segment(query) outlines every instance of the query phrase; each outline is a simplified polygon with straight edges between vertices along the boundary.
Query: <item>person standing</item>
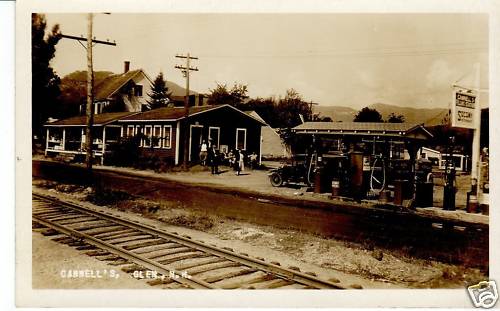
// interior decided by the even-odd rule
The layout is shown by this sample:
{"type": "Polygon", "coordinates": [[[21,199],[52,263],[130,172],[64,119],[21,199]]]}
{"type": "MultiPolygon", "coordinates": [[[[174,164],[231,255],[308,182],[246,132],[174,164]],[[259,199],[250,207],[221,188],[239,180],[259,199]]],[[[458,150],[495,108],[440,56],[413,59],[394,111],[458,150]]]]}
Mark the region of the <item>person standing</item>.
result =
{"type": "Polygon", "coordinates": [[[207,144],[205,140],[204,139],[200,147],[200,159],[201,165],[205,166],[206,165],[206,161],[207,157],[208,148],[207,144]]]}
{"type": "Polygon", "coordinates": [[[237,149],[236,154],[236,175],[240,175],[241,172],[244,171],[244,155],[242,150],[237,149]]]}
{"type": "Polygon", "coordinates": [[[212,174],[218,174],[218,167],[220,159],[220,155],[218,150],[216,149],[214,145],[213,145],[211,149],[212,151],[210,152],[212,156],[211,168],[212,174]]]}
{"type": "Polygon", "coordinates": [[[236,149],[234,153],[234,168],[236,172],[236,173],[234,174],[239,175],[241,170],[239,159],[241,154],[239,149],[236,149]]]}

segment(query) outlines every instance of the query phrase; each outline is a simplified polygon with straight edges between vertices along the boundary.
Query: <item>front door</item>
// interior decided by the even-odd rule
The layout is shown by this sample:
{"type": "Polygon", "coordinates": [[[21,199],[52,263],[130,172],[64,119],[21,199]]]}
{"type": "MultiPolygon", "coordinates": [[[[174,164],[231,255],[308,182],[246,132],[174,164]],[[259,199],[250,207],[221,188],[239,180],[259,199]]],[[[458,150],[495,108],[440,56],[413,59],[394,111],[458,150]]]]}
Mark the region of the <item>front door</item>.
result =
{"type": "Polygon", "coordinates": [[[200,147],[202,142],[202,132],[203,126],[201,125],[191,125],[190,130],[190,141],[189,160],[192,162],[198,162],[199,160],[200,147]]]}

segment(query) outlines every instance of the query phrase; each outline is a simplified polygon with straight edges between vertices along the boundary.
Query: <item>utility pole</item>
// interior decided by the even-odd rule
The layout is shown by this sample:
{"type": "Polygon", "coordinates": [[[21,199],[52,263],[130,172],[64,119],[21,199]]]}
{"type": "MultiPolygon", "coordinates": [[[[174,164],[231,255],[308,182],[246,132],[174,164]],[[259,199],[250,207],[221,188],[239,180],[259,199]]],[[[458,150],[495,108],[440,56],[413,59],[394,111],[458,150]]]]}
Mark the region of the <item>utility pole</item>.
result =
{"type": "Polygon", "coordinates": [[[86,139],[85,143],[86,149],[86,165],[88,177],[91,178],[92,174],[92,160],[93,156],[92,151],[93,143],[92,139],[93,111],[94,106],[93,103],[93,81],[94,83],[93,74],[93,67],[92,44],[93,22],[93,13],[88,13],[87,42],[87,94],[86,117],[86,139]]]}
{"type": "Polygon", "coordinates": [[[197,60],[198,58],[190,55],[188,52],[187,55],[177,55],[174,57],[184,59],[186,60],[186,66],[176,65],[175,68],[180,69],[186,79],[186,92],[184,106],[184,116],[182,130],[184,134],[183,137],[184,146],[183,150],[183,169],[187,170],[188,157],[189,147],[188,123],[189,109],[189,101],[190,91],[189,87],[190,71],[198,71],[198,68],[190,67],[190,60],[197,60]]]}
{"type": "Polygon", "coordinates": [[[93,44],[100,44],[116,46],[115,42],[104,41],[93,38],[93,13],[88,13],[87,18],[88,23],[87,26],[87,38],[61,34],[61,37],[64,38],[78,41],[87,51],[87,88],[86,121],[85,142],[86,156],[86,165],[89,182],[92,175],[93,142],[92,139],[93,113],[93,100],[94,102],[93,93],[93,86],[94,82],[93,71],[93,54],[92,52],[93,44]],[[81,43],[80,41],[86,41],[86,46],[81,43]]]}

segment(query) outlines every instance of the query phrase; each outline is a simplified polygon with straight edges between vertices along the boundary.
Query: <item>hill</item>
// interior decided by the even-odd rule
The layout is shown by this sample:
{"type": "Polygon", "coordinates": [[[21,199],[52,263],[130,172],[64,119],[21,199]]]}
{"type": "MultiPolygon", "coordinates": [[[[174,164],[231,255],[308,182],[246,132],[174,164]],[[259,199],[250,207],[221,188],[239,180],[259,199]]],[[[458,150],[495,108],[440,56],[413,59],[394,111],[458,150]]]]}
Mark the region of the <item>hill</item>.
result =
{"type": "MultiPolygon", "coordinates": [[[[442,119],[446,116],[448,109],[444,108],[421,108],[403,107],[378,103],[370,105],[369,107],[378,111],[385,120],[392,113],[399,115],[403,115],[405,118],[405,122],[412,123],[424,123],[427,125],[435,125],[440,124],[442,119]]],[[[358,110],[350,107],[338,106],[323,106],[319,105],[314,107],[314,113],[320,113],[321,116],[330,116],[334,121],[349,122],[353,121],[355,115],[357,114],[358,110]]]]}

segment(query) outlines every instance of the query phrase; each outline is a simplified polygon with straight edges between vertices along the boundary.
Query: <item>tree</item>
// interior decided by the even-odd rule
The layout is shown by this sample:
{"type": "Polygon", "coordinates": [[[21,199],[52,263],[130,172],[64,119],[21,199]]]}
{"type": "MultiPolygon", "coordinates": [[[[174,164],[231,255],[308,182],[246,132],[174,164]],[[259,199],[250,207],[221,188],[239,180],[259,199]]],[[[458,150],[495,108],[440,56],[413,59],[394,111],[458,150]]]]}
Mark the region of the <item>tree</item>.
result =
{"type": "Polygon", "coordinates": [[[389,123],[403,123],[405,122],[405,118],[404,115],[397,115],[394,113],[392,113],[388,116],[387,121],[389,123]]]}
{"type": "Polygon", "coordinates": [[[319,122],[333,122],[333,119],[331,117],[327,116],[321,116],[319,112],[318,114],[314,114],[312,118],[312,121],[319,122]]]}
{"type": "Polygon", "coordinates": [[[160,72],[154,81],[151,91],[152,92],[147,95],[151,98],[147,102],[149,106],[149,109],[155,109],[167,106],[170,100],[171,93],[168,92],[168,88],[164,79],[162,71],[160,72]]]}
{"type": "MultiPolygon", "coordinates": [[[[60,94],[58,98],[57,116],[60,118],[65,118],[81,114],[84,114],[86,103],[86,79],[87,71],[75,71],[63,77],[60,82],[60,94]]],[[[96,87],[103,81],[114,73],[107,71],[94,71],[94,84],[96,87]]],[[[107,107],[103,110],[108,111],[107,107]]]]}
{"type": "Polygon", "coordinates": [[[239,105],[239,109],[246,111],[251,110],[255,111],[268,125],[274,128],[279,127],[280,121],[278,118],[277,103],[275,99],[271,97],[267,98],[259,98],[251,99],[245,103],[241,105],[239,105]]]}
{"type": "Polygon", "coordinates": [[[301,95],[294,89],[289,89],[286,93],[285,98],[279,100],[277,106],[277,117],[279,124],[278,126],[282,128],[291,128],[296,126],[302,123],[301,114],[305,121],[311,120],[311,110],[309,104],[303,100],[301,95]]]}
{"type": "Polygon", "coordinates": [[[356,122],[383,122],[382,116],[376,109],[372,109],[368,107],[364,107],[357,113],[353,121],[356,122]]]}
{"type": "Polygon", "coordinates": [[[32,13],[32,18],[32,110],[32,138],[43,136],[42,126],[49,117],[57,117],[57,98],[60,92],[59,87],[60,79],[51,66],[50,62],[55,55],[56,49],[56,45],[61,38],[58,24],[54,26],[48,36],[45,35],[46,23],[45,15],[32,13]]]}
{"type": "Polygon", "coordinates": [[[211,89],[208,98],[208,105],[224,104],[228,104],[240,108],[240,107],[248,97],[247,94],[248,90],[246,85],[234,83],[233,87],[229,90],[226,84],[221,84],[217,83],[216,89],[211,89]]]}

